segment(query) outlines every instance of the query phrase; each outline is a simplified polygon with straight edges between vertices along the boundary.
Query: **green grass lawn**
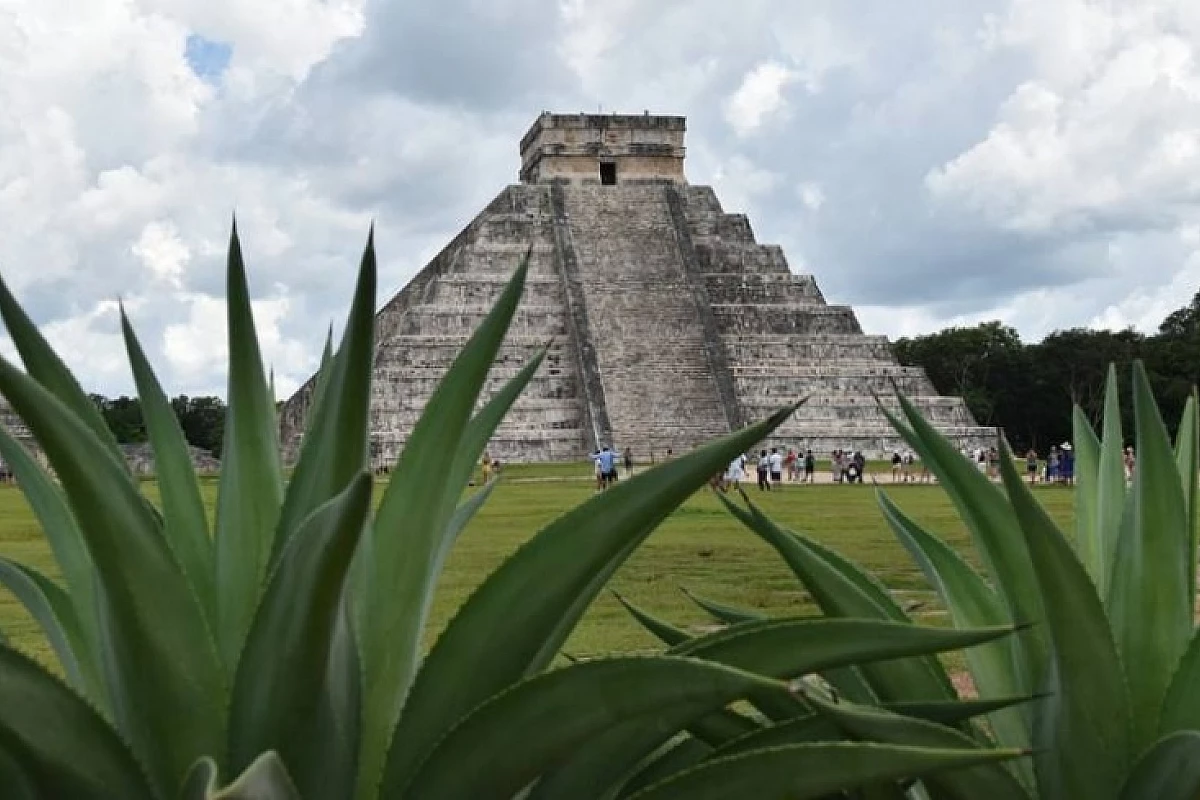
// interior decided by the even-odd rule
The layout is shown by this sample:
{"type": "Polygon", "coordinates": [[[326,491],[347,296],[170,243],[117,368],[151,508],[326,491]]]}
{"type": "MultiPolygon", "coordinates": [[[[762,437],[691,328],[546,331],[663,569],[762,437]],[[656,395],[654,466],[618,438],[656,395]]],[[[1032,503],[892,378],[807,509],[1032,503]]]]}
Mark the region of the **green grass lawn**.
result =
{"type": "MultiPolygon", "coordinates": [[[[712,622],[681,593],[681,587],[715,600],[759,609],[775,616],[813,611],[806,595],[773,550],[728,515],[706,489],[689,500],[657,530],[616,576],[611,586],[642,607],[683,626],[699,630],[712,622]]],[[[504,468],[506,479],[461,538],[449,560],[433,612],[431,639],[476,585],[509,554],[550,520],[594,494],[584,465],[513,466],[504,468]]],[[[922,603],[915,613],[933,623],[940,617],[937,601],[902,548],[894,541],[875,505],[875,494],[871,486],[786,486],[781,492],[751,494],[767,513],[786,526],[812,535],[873,571],[906,603],[922,603]]],[[[567,644],[566,651],[577,656],[654,648],[655,643],[607,592],[598,599],[567,644]]],[[[0,555],[26,563],[57,576],[48,547],[18,489],[0,485],[0,555]]],[[[884,486],[907,512],[958,547],[966,547],[966,533],[947,498],[937,486],[884,486]]],[[[19,646],[48,662],[51,655],[32,623],[12,597],[0,590],[0,629],[19,646]]],[[[1065,524],[1071,517],[1071,491],[1060,487],[1043,487],[1036,493],[1060,522],[1065,524]]],[[[215,481],[205,481],[205,495],[210,504],[215,494],[215,481]]],[[[147,482],[146,489],[152,496],[156,487],[147,482]]]]}

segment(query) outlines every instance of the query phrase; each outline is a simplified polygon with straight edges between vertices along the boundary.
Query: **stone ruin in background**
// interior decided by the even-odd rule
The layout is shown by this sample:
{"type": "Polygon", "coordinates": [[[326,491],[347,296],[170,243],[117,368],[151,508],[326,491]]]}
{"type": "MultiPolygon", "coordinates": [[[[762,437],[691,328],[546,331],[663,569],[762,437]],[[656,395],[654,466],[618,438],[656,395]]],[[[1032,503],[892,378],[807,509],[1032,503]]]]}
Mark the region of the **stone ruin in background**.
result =
{"type": "MultiPolygon", "coordinates": [[[[554,341],[543,366],[496,433],[487,449],[504,462],[579,460],[599,446],[630,447],[639,461],[681,451],[767,415],[772,409],[806,396],[810,400],[763,445],[810,448],[821,457],[840,447],[878,457],[903,446],[876,405],[873,392],[892,404],[893,383],[962,448],[994,444],[996,430],[977,425],[961,398],[939,396],[922,369],[898,365],[885,336],[865,335],[851,307],[827,304],[812,275],[793,275],[779,246],[757,243],[746,215],[725,212],[712,187],[689,185],[684,175],[685,117],[648,115],[562,115],[543,113],[520,141],[520,183],[508,186],[378,313],[371,418],[371,458],[376,467],[394,463],[434,387],[498,296],[526,249],[533,247],[527,289],[486,388],[490,396],[548,341],[554,341]]],[[[283,406],[280,439],[289,463],[298,452],[313,385],[312,379],[283,406]]]]}

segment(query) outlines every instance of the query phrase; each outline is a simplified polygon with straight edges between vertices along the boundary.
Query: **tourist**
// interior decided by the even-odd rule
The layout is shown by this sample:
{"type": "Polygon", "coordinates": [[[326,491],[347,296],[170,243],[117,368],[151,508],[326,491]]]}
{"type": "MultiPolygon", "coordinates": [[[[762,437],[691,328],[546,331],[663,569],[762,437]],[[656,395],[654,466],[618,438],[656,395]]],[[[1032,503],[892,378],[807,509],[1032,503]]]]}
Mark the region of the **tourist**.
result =
{"type": "Polygon", "coordinates": [[[597,472],[597,489],[602,490],[610,486],[617,481],[616,453],[606,444],[600,451],[592,454],[597,472]]]}
{"type": "Polygon", "coordinates": [[[841,460],[841,450],[834,450],[831,454],[830,462],[831,476],[832,482],[836,483],[840,483],[842,479],[842,474],[843,466],[841,460]]]}
{"type": "Polygon", "coordinates": [[[1073,485],[1074,471],[1074,457],[1072,445],[1068,442],[1064,442],[1061,446],[1061,451],[1059,466],[1060,481],[1065,485],[1069,486],[1073,485]]]}
{"type": "Polygon", "coordinates": [[[1047,458],[1046,477],[1046,482],[1053,484],[1059,482],[1059,476],[1060,458],[1058,446],[1052,446],[1047,458]]]}
{"type": "Polygon", "coordinates": [[[1123,462],[1125,478],[1127,484],[1132,484],[1136,460],[1133,446],[1125,446],[1123,457],[1123,462]]]}
{"type": "Polygon", "coordinates": [[[632,452],[630,447],[626,447],[623,452],[623,460],[627,476],[631,476],[633,473],[633,459],[632,452]]]}
{"type": "Polygon", "coordinates": [[[771,483],[778,488],[782,480],[783,456],[778,452],[778,448],[772,448],[769,458],[769,464],[771,483]]]}
{"type": "Polygon", "coordinates": [[[914,462],[914,456],[911,450],[907,450],[903,453],[902,460],[902,479],[905,484],[913,480],[912,469],[914,462]]]}
{"type": "Polygon", "coordinates": [[[762,449],[757,464],[757,485],[760,491],[770,491],[771,487],[769,482],[770,466],[770,457],[767,450],[762,449]]]}
{"type": "Polygon", "coordinates": [[[810,484],[814,482],[815,464],[815,457],[811,449],[807,449],[804,458],[804,469],[805,473],[804,477],[804,481],[810,484]]]}
{"type": "Polygon", "coordinates": [[[725,482],[727,486],[731,486],[736,489],[740,487],[740,482],[745,479],[745,474],[746,456],[742,453],[733,458],[726,471],[725,482]]]}
{"type": "Polygon", "coordinates": [[[1039,461],[1037,452],[1034,448],[1030,448],[1026,455],[1026,468],[1031,486],[1037,482],[1037,475],[1039,467],[1039,461]]]}
{"type": "Polygon", "coordinates": [[[799,465],[796,451],[792,448],[788,448],[788,451],[783,463],[786,475],[787,482],[792,483],[797,482],[799,475],[799,465]]]}
{"type": "Polygon", "coordinates": [[[903,460],[899,451],[894,451],[891,460],[891,466],[892,482],[895,483],[900,480],[903,460]]]}
{"type": "Polygon", "coordinates": [[[491,476],[491,459],[488,453],[485,451],[482,456],[481,463],[481,471],[482,475],[481,482],[484,486],[487,484],[491,476]]]}

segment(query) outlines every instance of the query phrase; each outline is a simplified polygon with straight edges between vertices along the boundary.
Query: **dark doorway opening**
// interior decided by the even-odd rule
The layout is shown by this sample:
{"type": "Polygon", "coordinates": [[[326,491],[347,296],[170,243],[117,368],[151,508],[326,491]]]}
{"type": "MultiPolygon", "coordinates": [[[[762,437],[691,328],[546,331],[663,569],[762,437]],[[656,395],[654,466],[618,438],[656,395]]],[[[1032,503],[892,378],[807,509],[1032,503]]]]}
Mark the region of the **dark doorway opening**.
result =
{"type": "Polygon", "coordinates": [[[600,177],[601,185],[611,186],[617,184],[617,167],[616,163],[600,163],[599,167],[600,171],[600,177]]]}

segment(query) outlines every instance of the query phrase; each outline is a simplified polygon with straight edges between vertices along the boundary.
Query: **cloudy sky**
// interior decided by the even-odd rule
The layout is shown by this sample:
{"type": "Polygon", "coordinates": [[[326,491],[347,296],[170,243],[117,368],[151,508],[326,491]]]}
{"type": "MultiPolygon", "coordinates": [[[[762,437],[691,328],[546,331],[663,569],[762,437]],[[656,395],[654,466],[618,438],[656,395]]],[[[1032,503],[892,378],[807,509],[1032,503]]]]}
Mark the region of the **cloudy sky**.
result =
{"type": "Polygon", "coordinates": [[[1152,329],[1200,287],[1200,4],[1192,0],[933,0],[904,4],[870,0],[260,0],[0,0],[0,271],[89,387],[109,394],[130,390],[115,315],[121,297],[172,392],[223,392],[223,256],[231,213],[237,213],[248,258],[260,332],[284,395],[314,368],[327,324],[339,325],[368,224],[377,221],[382,303],[518,172],[517,141],[539,111],[643,111],[687,115],[690,181],[715,186],[727,210],[748,212],[760,241],[783,244],[794,271],[814,273],[830,301],[856,305],[867,331],[897,336],[998,317],[1034,341],[1053,329],[1084,325],[1152,329]]]}

